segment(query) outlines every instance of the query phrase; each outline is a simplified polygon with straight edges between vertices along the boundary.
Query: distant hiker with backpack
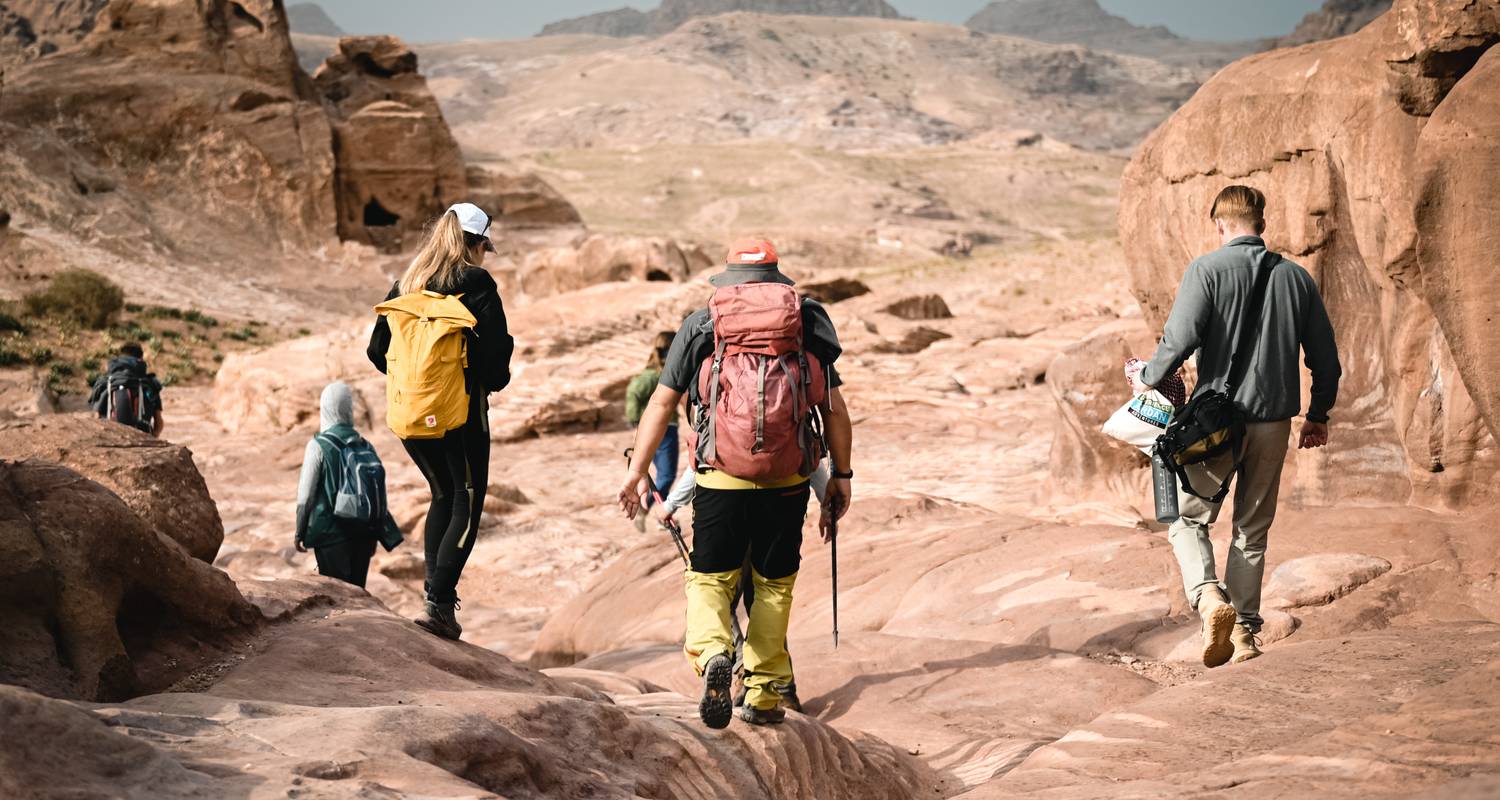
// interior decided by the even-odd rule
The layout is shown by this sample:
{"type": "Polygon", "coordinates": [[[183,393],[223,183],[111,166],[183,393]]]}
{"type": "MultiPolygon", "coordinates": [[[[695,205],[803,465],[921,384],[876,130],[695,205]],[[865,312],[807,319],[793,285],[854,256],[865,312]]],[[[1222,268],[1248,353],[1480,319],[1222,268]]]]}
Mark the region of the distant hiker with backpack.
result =
{"type": "MultiPolygon", "coordinates": [[[[671,331],[658,333],[654,339],[645,368],[627,383],[625,402],[625,418],[632,427],[636,427],[658,384],[664,361],[670,349],[674,336],[671,331]]],[[[671,489],[677,472],[679,454],[678,411],[674,408],[668,427],[652,459],[655,476],[656,493],[665,497],[671,489]]],[[[644,530],[645,515],[637,515],[637,530],[644,530]]]]}
{"type": "Polygon", "coordinates": [[[1187,269],[1154,358],[1129,372],[1137,394],[1171,377],[1193,352],[1198,351],[1198,382],[1189,404],[1177,410],[1156,448],[1179,478],[1179,519],[1171,525],[1169,535],[1188,599],[1203,620],[1203,663],[1210,668],[1261,656],[1255,637],[1263,623],[1260,607],[1267,537],[1276,511],[1279,485],[1294,417],[1301,411],[1299,349],[1311,373],[1311,399],[1300,435],[1300,449],[1324,447],[1329,440],[1328,416],[1335,403],[1341,371],[1334,332],[1316,283],[1304,268],[1267,249],[1261,235],[1265,228],[1265,196],[1254,188],[1236,185],[1222,190],[1209,213],[1224,246],[1195,260],[1187,269]],[[1234,527],[1223,584],[1219,582],[1209,530],[1232,483],[1236,483],[1234,527]]]}
{"type": "Polygon", "coordinates": [[[488,482],[490,443],[488,396],[509,384],[513,346],[497,285],[482,267],[486,252],[494,252],[489,236],[490,217],[475,205],[463,202],[450,207],[431,228],[421,249],[375,313],[379,314],[366,352],[371,361],[387,378],[387,422],[427,481],[432,495],[424,528],[426,605],[416,623],[437,636],[457,640],[463,631],[456,618],[459,578],[475,543],[488,482]]]}
{"type": "Polygon", "coordinates": [[[105,371],[94,383],[89,403],[100,417],[132,427],[158,437],[164,426],[162,415],[162,385],[146,364],[141,344],[132,342],[122,345],[119,355],[110,360],[105,371]]]}
{"type": "Polygon", "coordinates": [[[649,461],[685,393],[692,409],[692,459],[697,487],[694,499],[694,545],[686,578],[688,609],[684,650],[705,682],[698,713],[708,728],[725,728],[734,714],[731,607],[747,553],[755,595],[744,643],[746,697],[739,716],[753,725],[783,721],[782,691],[793,680],[786,639],[812,473],[828,450],[832,468],[821,527],[825,543],[850,504],[852,425],[834,365],[842,351],[834,327],[821,304],[800,298],[780,269],[773,244],[755,239],[730,248],[726,269],[709,279],[716,289],[708,307],[688,316],[675,337],[656,390],[639,424],[632,462],[617,499],[628,516],[639,514],[651,485],[647,477],[649,461]]]}
{"type": "Polygon", "coordinates": [[[335,382],[325,387],[320,398],[320,432],[307,443],[298,486],[295,545],[299,553],[313,548],[320,574],[364,588],[370,562],[378,542],[393,550],[403,538],[387,507],[384,468],[376,452],[353,426],[353,394],[347,383],[335,382]]]}

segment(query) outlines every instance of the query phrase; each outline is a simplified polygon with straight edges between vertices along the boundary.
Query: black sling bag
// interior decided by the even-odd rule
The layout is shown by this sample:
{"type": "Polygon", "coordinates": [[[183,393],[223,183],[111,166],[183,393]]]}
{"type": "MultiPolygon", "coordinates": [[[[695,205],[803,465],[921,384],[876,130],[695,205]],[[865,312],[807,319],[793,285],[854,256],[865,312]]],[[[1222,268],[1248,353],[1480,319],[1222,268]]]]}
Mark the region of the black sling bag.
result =
{"type": "Polygon", "coordinates": [[[1258,267],[1250,300],[1243,313],[1240,331],[1232,357],[1228,377],[1223,391],[1209,389],[1196,395],[1185,405],[1176,411],[1166,430],[1156,441],[1154,451],[1177,478],[1179,485],[1186,493],[1215,504],[1221,503],[1227,495],[1236,470],[1226,477],[1217,493],[1212,496],[1200,495],[1193,487],[1185,468],[1205,461],[1227,451],[1238,453],[1246,433],[1247,413],[1232,399],[1248,368],[1250,355],[1254,350],[1270,276],[1281,260],[1280,255],[1267,253],[1268,265],[1258,267]]]}

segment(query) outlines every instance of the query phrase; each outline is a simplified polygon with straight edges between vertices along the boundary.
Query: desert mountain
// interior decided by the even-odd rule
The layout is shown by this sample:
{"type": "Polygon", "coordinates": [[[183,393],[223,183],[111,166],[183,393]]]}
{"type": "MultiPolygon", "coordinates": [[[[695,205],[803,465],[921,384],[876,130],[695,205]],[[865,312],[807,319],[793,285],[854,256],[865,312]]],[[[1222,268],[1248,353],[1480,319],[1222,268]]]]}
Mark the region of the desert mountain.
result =
{"type": "Polygon", "coordinates": [[[1291,47],[1312,42],[1340,37],[1351,34],[1363,28],[1388,10],[1392,4],[1391,0],[1327,0],[1320,9],[1305,16],[1291,34],[1271,43],[1272,48],[1291,47]]]}
{"type": "Polygon", "coordinates": [[[302,34],[331,37],[343,37],[344,32],[322,7],[315,3],[298,3],[287,6],[286,13],[291,32],[302,34]]]}
{"type": "Polygon", "coordinates": [[[464,42],[421,49],[433,86],[462,146],[472,155],[549,149],[770,140],[832,148],[909,146],[967,139],[990,131],[1028,127],[1070,143],[1099,148],[1128,148],[1189,95],[1205,74],[1148,59],[977,33],[955,26],[888,19],[734,14],[692,20],[660,38],[645,40],[543,38],[507,43],[464,42]]]}
{"type": "Polygon", "coordinates": [[[814,15],[818,16],[900,18],[900,14],[884,0],[663,0],[659,7],[649,12],[643,12],[627,7],[552,23],[545,26],[539,35],[587,34],[617,37],[654,36],[669,32],[691,19],[735,12],[747,12],[780,15],[814,15]]]}
{"type": "Polygon", "coordinates": [[[1253,50],[1249,43],[1198,42],[1178,36],[1163,26],[1139,26],[1102,8],[1096,0],[995,0],[973,15],[965,24],[969,28],[987,33],[1007,35],[1061,44],[1079,44],[1098,50],[1148,57],[1175,63],[1207,65],[1222,65],[1253,50]]]}

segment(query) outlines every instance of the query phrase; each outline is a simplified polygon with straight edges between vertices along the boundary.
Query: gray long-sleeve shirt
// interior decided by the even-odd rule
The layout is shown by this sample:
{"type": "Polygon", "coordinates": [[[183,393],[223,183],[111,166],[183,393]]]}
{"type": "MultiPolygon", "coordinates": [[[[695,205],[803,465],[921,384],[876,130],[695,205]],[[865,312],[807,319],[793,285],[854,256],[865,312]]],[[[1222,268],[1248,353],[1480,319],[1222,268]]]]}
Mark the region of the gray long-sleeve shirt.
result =
{"type": "Polygon", "coordinates": [[[1156,353],[1142,373],[1141,380],[1151,386],[1177,370],[1194,351],[1198,351],[1198,380],[1194,396],[1210,389],[1223,390],[1228,379],[1233,352],[1252,291],[1257,267],[1273,268],[1260,320],[1250,322],[1258,327],[1245,376],[1233,395],[1253,421],[1276,421],[1295,417],[1302,408],[1298,351],[1303,351],[1312,379],[1310,404],[1306,416],[1309,421],[1325,422],[1336,401],[1341,368],[1333,329],[1316,283],[1303,267],[1268,252],[1260,236],[1242,236],[1192,262],[1185,274],[1156,353]]]}

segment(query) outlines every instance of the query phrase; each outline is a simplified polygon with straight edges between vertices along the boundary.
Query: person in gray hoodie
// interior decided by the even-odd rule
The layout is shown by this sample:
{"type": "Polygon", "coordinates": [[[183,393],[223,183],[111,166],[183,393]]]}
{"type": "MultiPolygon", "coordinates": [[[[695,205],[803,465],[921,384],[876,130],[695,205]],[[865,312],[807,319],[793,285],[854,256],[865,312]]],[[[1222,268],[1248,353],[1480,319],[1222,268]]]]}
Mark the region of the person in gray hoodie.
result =
{"type": "Polygon", "coordinates": [[[1311,373],[1310,399],[1298,441],[1301,449],[1327,446],[1329,414],[1337,399],[1341,367],[1333,328],[1316,283],[1304,268],[1269,250],[1261,236],[1265,228],[1265,196],[1253,187],[1234,185],[1221,190],[1209,215],[1224,246],[1195,260],[1187,269],[1154,358],[1130,372],[1137,393],[1166,381],[1196,351],[1199,378],[1193,394],[1227,390],[1235,348],[1243,328],[1250,325],[1245,374],[1234,388],[1233,399],[1249,420],[1240,449],[1189,467],[1187,477],[1198,494],[1211,497],[1232,477],[1235,484],[1234,530],[1222,584],[1218,578],[1208,526],[1216,520],[1221,505],[1179,491],[1180,518],[1170,526],[1169,536],[1189,601],[1203,621],[1203,663],[1210,668],[1261,656],[1255,637],[1263,623],[1260,608],[1267,536],[1276,512],[1280,480],[1292,430],[1292,420],[1301,410],[1299,353],[1311,373]],[[1256,277],[1263,271],[1269,271],[1263,305],[1258,318],[1249,316],[1256,277]]]}
{"type": "Polygon", "coordinates": [[[362,443],[362,438],[353,425],[353,394],[349,386],[341,381],[325,386],[320,399],[320,433],[307,443],[298,486],[295,545],[299,553],[313,548],[319,574],[364,587],[369,565],[378,541],[391,550],[402,540],[401,532],[387,511],[382,527],[361,529],[335,517],[334,502],[338,489],[337,448],[362,443]]]}

